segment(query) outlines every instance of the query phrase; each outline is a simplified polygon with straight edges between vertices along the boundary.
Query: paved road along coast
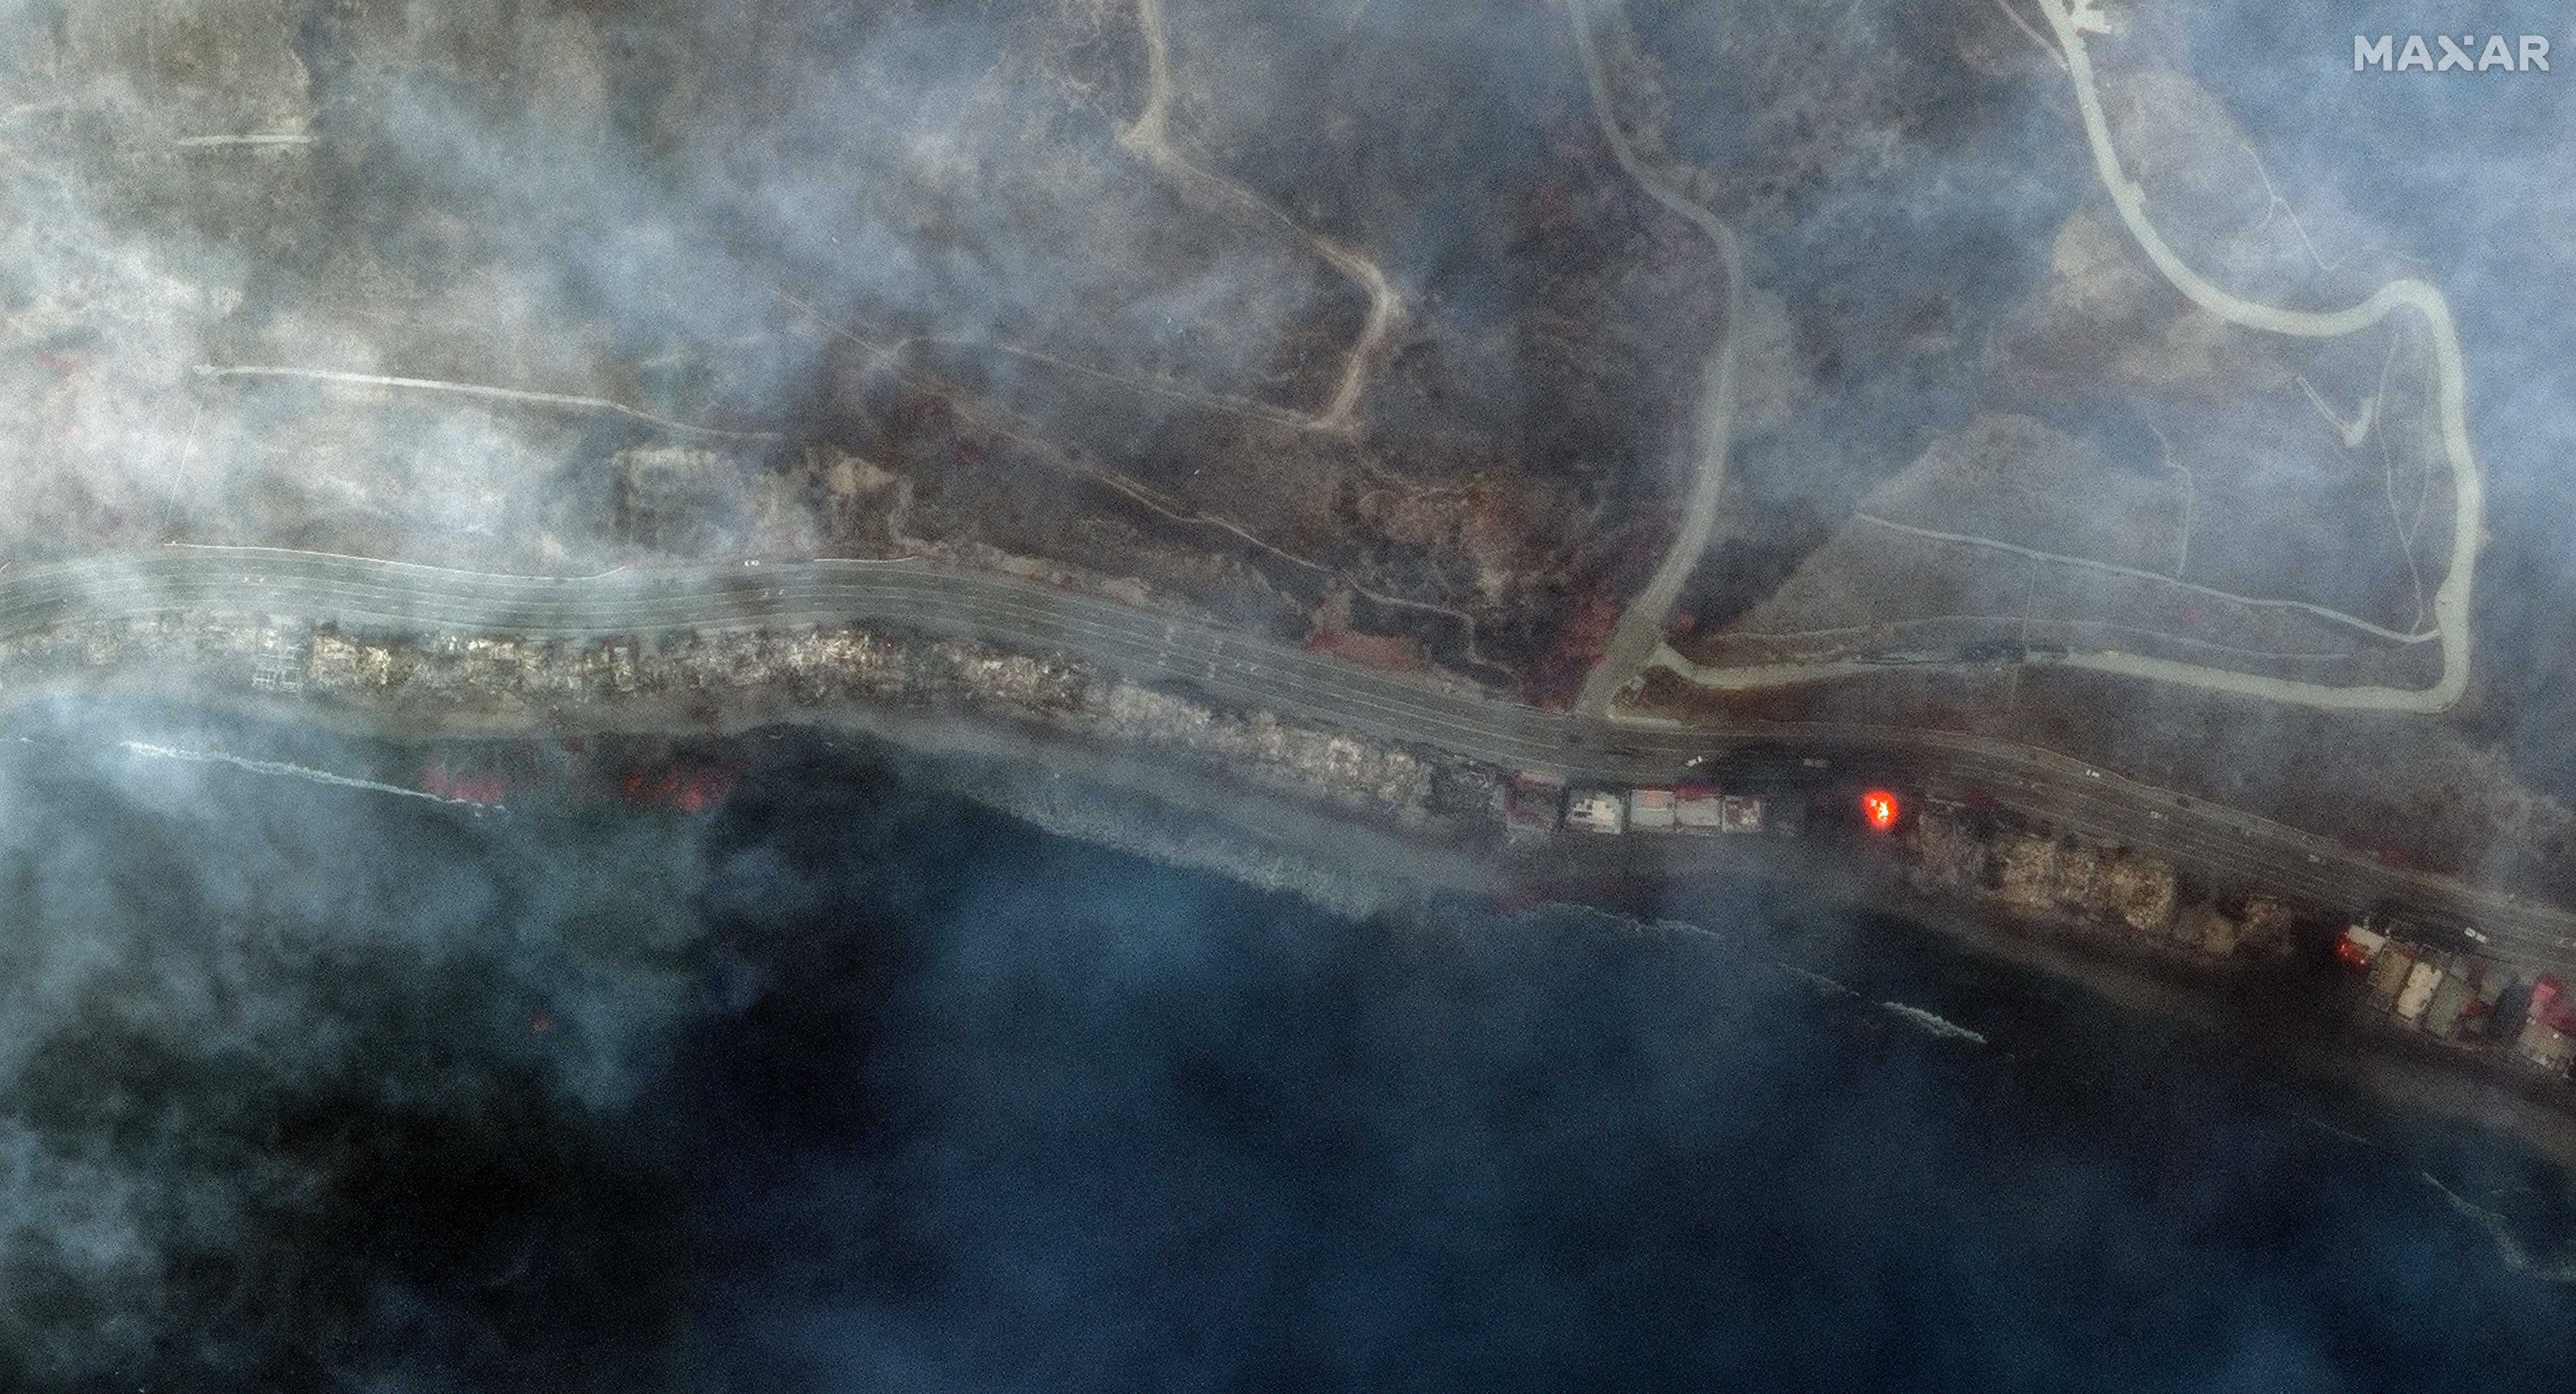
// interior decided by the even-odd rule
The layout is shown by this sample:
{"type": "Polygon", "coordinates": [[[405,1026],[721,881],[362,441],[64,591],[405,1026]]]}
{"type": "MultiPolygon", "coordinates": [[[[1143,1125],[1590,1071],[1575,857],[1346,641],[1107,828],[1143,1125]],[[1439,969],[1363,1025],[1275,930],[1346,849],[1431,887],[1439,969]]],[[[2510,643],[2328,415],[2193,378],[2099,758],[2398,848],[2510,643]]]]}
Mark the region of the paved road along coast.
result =
{"type": "Polygon", "coordinates": [[[281,549],[180,547],[111,555],[0,576],[0,634],[184,610],[247,612],[361,627],[588,639],[676,630],[886,622],[1023,650],[1059,651],[1140,682],[1186,681],[1217,701],[1572,780],[1668,782],[1689,759],[1760,741],[1851,760],[1895,758],[1934,796],[1983,790],[1999,804],[2054,826],[2161,855],[2218,879],[2239,879],[2356,912],[2390,896],[2467,918],[2494,939],[2487,953],[2537,967],[2576,971],[2576,914],[2385,863],[2332,841],[2017,743],[1945,733],[1843,724],[1773,724],[1689,730],[1536,710],[1461,684],[1376,672],[1279,642],[1152,613],[1036,582],[916,560],[824,560],[562,577],[510,576],[281,549]]]}

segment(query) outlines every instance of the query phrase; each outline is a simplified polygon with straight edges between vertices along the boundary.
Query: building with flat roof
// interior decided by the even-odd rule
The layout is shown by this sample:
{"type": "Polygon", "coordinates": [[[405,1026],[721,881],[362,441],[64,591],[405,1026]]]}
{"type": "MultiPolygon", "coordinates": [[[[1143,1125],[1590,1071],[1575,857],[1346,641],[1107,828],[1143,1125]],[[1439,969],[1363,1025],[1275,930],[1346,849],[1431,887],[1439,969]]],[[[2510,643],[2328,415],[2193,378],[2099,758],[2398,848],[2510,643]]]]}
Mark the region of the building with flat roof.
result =
{"type": "Polygon", "coordinates": [[[1623,802],[1617,794],[1596,790],[1576,791],[1567,803],[1566,827],[1597,833],[1616,834],[1623,831],[1625,822],[1623,802]]]}

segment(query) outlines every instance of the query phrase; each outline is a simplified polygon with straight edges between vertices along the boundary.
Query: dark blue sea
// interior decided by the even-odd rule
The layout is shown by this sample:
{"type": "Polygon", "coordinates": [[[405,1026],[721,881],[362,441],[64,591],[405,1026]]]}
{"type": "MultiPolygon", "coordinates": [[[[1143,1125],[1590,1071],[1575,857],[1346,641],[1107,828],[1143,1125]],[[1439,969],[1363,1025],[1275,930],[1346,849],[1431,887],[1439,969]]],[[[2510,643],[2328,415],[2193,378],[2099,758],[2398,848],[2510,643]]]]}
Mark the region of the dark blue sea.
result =
{"type": "Polygon", "coordinates": [[[943,792],[953,774],[859,742],[782,733],[708,749],[591,739],[422,751],[199,720],[63,711],[0,743],[0,1187],[0,1387],[16,1390],[1565,1390],[2565,1389],[2576,1373],[2569,1180],[2515,1142],[2277,1070],[2241,1035],[2138,1016],[1913,928],[1757,886],[1676,886],[1651,918],[1436,902],[1369,921],[1037,832],[943,792]],[[508,785],[499,808],[412,797],[430,766],[508,785]],[[667,794],[694,778],[723,795],[701,813],[667,794]]]}

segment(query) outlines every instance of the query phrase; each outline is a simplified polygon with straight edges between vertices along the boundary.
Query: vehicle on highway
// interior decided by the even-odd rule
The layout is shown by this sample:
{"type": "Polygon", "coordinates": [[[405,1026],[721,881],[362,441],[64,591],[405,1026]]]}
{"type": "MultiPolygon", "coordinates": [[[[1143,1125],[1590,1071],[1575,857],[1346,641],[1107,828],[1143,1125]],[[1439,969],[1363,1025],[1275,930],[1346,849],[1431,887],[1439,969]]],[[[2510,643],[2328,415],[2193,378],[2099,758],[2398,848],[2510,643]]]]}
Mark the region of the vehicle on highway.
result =
{"type": "Polygon", "coordinates": [[[2393,900],[2383,900],[2374,905],[2363,921],[2364,926],[2388,939],[2455,952],[2463,952],[2491,942],[2490,937],[2460,917],[2393,900]]]}

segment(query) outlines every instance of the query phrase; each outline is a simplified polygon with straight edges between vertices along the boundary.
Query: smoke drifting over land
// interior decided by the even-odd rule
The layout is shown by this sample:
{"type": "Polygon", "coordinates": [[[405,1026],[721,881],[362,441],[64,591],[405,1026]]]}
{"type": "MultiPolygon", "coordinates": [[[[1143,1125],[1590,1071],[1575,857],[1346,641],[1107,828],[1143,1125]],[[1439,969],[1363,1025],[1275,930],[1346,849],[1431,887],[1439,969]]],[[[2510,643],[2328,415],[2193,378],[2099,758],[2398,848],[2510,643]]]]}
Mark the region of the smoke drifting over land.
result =
{"type": "MultiPolygon", "coordinates": [[[[1280,634],[1367,642],[1544,700],[1562,697],[1666,538],[1691,471],[1700,357],[1731,336],[1746,367],[1712,544],[1669,624],[1701,663],[1809,633],[1908,654],[2038,639],[2420,687],[2428,647],[2280,629],[2278,614],[2107,593],[1890,536],[1872,510],[1929,482],[1966,495],[1938,519],[1977,532],[1984,493],[1941,472],[1958,444],[2021,431],[1998,476],[2048,502],[2011,539],[2229,594],[2296,600],[2411,634],[2446,569],[2448,487],[2424,450],[2417,325],[2310,353],[2193,318],[2103,207],[2057,66],[2003,5],[1893,6],[1829,24],[1806,10],[1630,4],[1586,11],[1617,71],[1601,103],[1578,80],[1568,15],[1520,6],[1099,5],[224,5],[20,6],[8,33],[9,374],[18,557],[171,540],[271,542],[514,569],[950,546],[1038,557],[1280,634]],[[1754,295],[1728,325],[1712,247],[1607,158],[1613,128],[1742,233],[1754,295]]],[[[2555,603],[2557,382],[2550,205],[2496,190],[2556,188],[2565,113],[2534,83],[2441,88],[2341,74],[2344,20],[2139,5],[2098,41],[2119,130],[2185,258],[2241,293],[2289,304],[2346,304],[2400,274],[2442,285],[2471,337],[2471,429],[2487,470],[2499,584],[2481,590],[2472,731],[2557,793],[2554,627],[2509,618],[2555,603]]],[[[2229,720],[2230,707],[2131,683],[2106,704],[2144,723],[2229,720]]],[[[1954,705],[1996,701],[1971,672],[1953,677],[1954,705]]]]}
{"type": "MultiPolygon", "coordinates": [[[[1665,543],[1692,468],[1705,355],[1738,334],[1747,373],[1719,528],[1668,637],[1712,665],[1779,614],[1840,634],[1872,556],[1888,595],[2029,629],[2033,574],[1888,545],[1869,502],[1933,504],[1884,522],[1961,535],[1994,520],[2182,579],[2197,498],[2201,559],[2405,633],[2446,556],[2431,455],[2345,460],[2343,411],[2425,416],[2423,391],[2372,379],[2397,351],[2291,357],[2195,318],[2120,238],[2052,63],[1997,5],[1629,6],[1599,27],[1619,61],[1607,112],[1586,91],[1562,8],[1511,3],[989,3],[37,0],[0,5],[0,570],[165,541],[255,543],[539,573],[900,551],[1024,566],[1356,656],[1564,701],[1665,543]],[[1745,227],[1757,294],[1730,325],[1710,242],[1620,170],[1605,127],[1661,152],[1688,193],[1745,227]]],[[[0,745],[0,1386],[19,1389],[1905,1388],[2563,1386],[2570,1375],[2566,1179],[2517,1151],[2262,1078],[2229,1041],[2146,1023],[1836,911],[1739,890],[1674,888],[1657,909],[1714,934],[1448,905],[1367,923],[1041,836],[942,795],[889,757],[785,740],[711,820],[533,797],[500,813],[407,796],[417,752],[180,718],[21,705],[0,745]],[[1852,995],[1779,971],[1789,947],[1852,995]]],[[[2433,18],[2326,6],[2124,7],[2127,111],[2162,137],[2179,238],[2261,291],[2335,298],[2390,274],[2438,280],[2461,319],[2492,528],[2469,699],[2447,716],[2332,716],[2157,686],[1990,669],[1789,689],[1719,715],[1913,721],[2033,740],[2436,864],[2576,895],[2569,483],[2570,107],[2551,87],[2344,85],[2348,29],[2431,29],[2433,18]]],[[[2312,656],[2335,673],[2425,675],[2360,648],[2312,656]]],[[[2250,648],[2175,607],[2164,640],[2250,648]]]]}

